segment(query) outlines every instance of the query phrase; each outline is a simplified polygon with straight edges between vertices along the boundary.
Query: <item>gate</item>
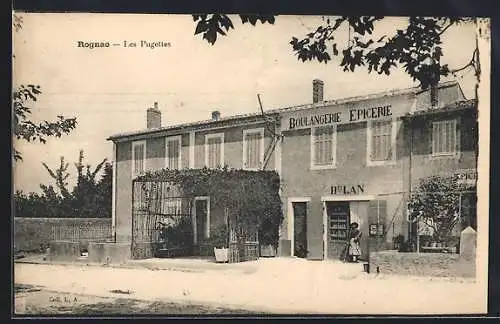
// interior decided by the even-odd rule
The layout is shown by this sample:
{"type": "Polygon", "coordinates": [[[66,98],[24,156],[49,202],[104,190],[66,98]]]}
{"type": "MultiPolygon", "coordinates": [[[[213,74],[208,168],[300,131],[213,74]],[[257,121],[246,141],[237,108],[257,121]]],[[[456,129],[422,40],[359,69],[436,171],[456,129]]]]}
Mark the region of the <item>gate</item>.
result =
{"type": "Polygon", "coordinates": [[[191,207],[191,198],[183,197],[179,186],[168,182],[160,181],[141,181],[133,180],[133,186],[132,209],[132,236],[131,253],[133,259],[142,259],[161,256],[168,257],[191,254],[193,245],[193,235],[191,207]]]}

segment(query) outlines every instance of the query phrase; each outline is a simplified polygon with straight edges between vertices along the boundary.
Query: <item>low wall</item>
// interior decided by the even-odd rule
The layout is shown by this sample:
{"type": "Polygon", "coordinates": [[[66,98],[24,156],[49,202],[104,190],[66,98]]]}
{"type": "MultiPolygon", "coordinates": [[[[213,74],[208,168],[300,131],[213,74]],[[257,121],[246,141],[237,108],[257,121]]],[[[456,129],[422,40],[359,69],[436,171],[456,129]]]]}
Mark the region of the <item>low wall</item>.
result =
{"type": "Polygon", "coordinates": [[[131,259],[131,244],[126,242],[124,243],[96,243],[92,242],[88,244],[88,262],[107,264],[120,264],[126,261],[131,259]]]}
{"type": "Polygon", "coordinates": [[[91,241],[104,242],[112,239],[112,226],[110,218],[30,218],[14,217],[14,247],[16,252],[25,251],[38,251],[43,247],[48,246],[51,241],[68,241],[79,242],[84,245],[91,241]]]}
{"type": "Polygon", "coordinates": [[[76,261],[80,256],[81,247],[79,242],[67,241],[57,240],[59,241],[52,241],[49,243],[50,251],[46,256],[49,261],[76,261]]]}
{"type": "Polygon", "coordinates": [[[443,253],[409,253],[390,250],[392,251],[383,251],[370,253],[370,273],[376,273],[378,266],[380,273],[388,274],[396,274],[422,276],[451,277],[475,277],[475,261],[468,261],[461,259],[459,254],[443,253]]]}

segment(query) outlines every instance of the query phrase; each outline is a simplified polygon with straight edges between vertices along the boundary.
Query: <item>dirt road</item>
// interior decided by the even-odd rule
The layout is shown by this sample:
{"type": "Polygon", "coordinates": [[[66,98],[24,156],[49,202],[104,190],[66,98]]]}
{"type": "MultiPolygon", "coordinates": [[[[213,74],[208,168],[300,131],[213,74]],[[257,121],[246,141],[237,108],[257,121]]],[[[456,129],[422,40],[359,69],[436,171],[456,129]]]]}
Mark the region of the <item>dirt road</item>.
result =
{"type": "Polygon", "coordinates": [[[50,290],[68,293],[117,298],[116,291],[130,292],[119,297],[147,301],[190,302],[219,307],[240,309],[244,308],[250,311],[293,314],[302,313],[341,314],[457,314],[484,313],[486,308],[486,298],[485,285],[467,279],[425,278],[376,275],[363,273],[360,268],[342,264],[329,264],[321,262],[304,262],[277,259],[259,261],[258,270],[247,274],[232,270],[224,271],[220,270],[197,273],[174,271],[155,271],[144,269],[126,269],[99,267],[21,264],[15,264],[15,284],[42,286],[50,290]]]}
{"type": "Polygon", "coordinates": [[[119,297],[112,298],[108,297],[104,297],[48,291],[38,287],[22,285],[15,285],[15,313],[21,315],[77,315],[81,316],[90,315],[95,316],[104,315],[163,315],[167,314],[170,316],[231,314],[232,316],[243,315],[251,315],[256,313],[245,310],[206,306],[197,304],[159,301],[148,301],[119,297]]]}

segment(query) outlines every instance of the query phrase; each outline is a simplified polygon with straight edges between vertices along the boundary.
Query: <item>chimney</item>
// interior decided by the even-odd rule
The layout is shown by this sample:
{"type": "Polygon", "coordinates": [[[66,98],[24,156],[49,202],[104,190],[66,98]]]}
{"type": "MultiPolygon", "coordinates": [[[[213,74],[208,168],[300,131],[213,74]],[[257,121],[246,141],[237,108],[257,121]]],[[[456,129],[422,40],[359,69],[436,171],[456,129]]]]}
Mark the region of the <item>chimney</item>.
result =
{"type": "Polygon", "coordinates": [[[148,108],[147,111],[147,128],[149,129],[156,128],[160,128],[161,126],[161,112],[158,107],[158,103],[154,101],[154,107],[152,108],[148,108]]]}
{"type": "Polygon", "coordinates": [[[431,85],[430,89],[430,93],[431,107],[433,108],[437,108],[438,104],[438,85],[431,85]]]}
{"type": "Polygon", "coordinates": [[[220,118],[220,112],[218,111],[213,111],[212,114],[212,120],[214,121],[218,121],[220,118]]]}
{"type": "Polygon", "coordinates": [[[313,103],[323,102],[323,89],[324,83],[323,81],[318,79],[314,79],[313,82],[313,103]]]}

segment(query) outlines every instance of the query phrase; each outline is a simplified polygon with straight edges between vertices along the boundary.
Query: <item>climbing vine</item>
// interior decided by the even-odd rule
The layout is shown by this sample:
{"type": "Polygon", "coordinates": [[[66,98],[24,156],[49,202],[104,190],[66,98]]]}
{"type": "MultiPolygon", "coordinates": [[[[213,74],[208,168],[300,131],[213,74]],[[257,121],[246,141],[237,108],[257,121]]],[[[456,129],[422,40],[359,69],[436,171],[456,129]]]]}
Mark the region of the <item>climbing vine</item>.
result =
{"type": "Polygon", "coordinates": [[[226,211],[229,223],[235,225],[239,228],[251,232],[259,231],[259,243],[278,246],[278,237],[279,227],[283,220],[282,206],[279,194],[280,184],[279,175],[274,171],[252,171],[232,169],[226,166],[221,168],[211,169],[206,168],[200,169],[190,169],[174,170],[164,169],[148,172],[135,180],[140,181],[151,181],[168,182],[179,187],[185,197],[210,196],[210,204],[226,211]]]}

